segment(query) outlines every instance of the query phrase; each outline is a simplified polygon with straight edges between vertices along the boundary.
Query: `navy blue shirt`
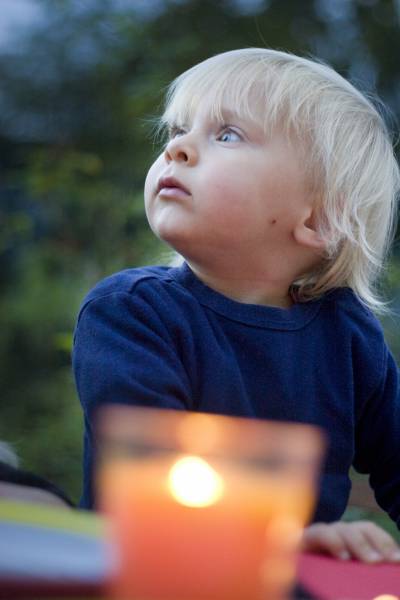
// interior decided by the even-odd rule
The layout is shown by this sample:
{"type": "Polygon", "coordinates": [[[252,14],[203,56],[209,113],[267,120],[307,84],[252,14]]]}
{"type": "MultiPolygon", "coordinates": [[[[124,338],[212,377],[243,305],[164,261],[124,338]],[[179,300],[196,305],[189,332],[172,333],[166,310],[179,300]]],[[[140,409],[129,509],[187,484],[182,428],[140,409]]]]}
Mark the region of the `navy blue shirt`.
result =
{"type": "Polygon", "coordinates": [[[316,301],[295,304],[288,309],[246,304],[229,299],[205,286],[185,264],[180,267],[147,267],[122,271],[102,281],[88,294],[81,308],[75,333],[73,363],[77,387],[85,416],[84,479],[83,506],[90,508],[94,502],[91,483],[94,455],[93,421],[97,408],[104,403],[125,403],[313,424],[323,428],[328,433],[329,445],[314,520],[329,522],[339,519],[346,507],[351,485],[348,473],[352,464],[360,473],[368,473],[378,502],[400,526],[400,408],[398,370],[384,340],[380,323],[347,288],[335,289],[316,301]]]}

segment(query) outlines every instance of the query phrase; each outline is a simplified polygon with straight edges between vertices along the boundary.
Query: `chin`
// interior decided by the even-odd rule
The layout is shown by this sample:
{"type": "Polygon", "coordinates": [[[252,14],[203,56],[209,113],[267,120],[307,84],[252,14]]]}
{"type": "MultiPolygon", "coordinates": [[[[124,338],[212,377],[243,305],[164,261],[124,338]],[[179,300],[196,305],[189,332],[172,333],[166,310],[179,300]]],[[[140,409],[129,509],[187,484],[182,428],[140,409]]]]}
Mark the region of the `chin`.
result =
{"type": "Polygon", "coordinates": [[[180,231],[175,228],[159,227],[156,232],[153,228],[154,232],[158,238],[170,246],[175,250],[181,254],[184,254],[189,251],[193,246],[193,237],[184,231],[180,231]]]}

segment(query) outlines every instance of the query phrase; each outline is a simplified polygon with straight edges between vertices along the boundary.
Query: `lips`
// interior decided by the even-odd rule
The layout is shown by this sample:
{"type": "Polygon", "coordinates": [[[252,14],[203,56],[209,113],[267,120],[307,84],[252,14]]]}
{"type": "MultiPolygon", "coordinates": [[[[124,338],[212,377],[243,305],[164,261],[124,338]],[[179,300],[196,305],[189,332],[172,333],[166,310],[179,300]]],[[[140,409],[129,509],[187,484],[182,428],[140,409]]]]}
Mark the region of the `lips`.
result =
{"type": "Polygon", "coordinates": [[[161,177],[158,182],[157,189],[157,194],[161,196],[170,197],[177,197],[181,198],[190,195],[189,191],[180,181],[173,177],[161,177]]]}

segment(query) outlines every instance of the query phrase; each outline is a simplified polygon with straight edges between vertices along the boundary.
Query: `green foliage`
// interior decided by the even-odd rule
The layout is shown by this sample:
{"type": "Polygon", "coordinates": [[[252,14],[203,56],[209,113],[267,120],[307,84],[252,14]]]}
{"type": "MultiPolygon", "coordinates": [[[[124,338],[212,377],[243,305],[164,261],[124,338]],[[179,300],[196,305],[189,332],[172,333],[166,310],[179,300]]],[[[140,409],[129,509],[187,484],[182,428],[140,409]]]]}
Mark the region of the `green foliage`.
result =
{"type": "MultiPolygon", "coordinates": [[[[83,296],[98,279],[121,268],[152,262],[162,249],[148,229],[143,208],[143,185],[146,171],[158,149],[151,139],[152,122],[162,107],[163,91],[170,80],[191,65],[212,54],[243,46],[269,46],[305,54],[316,54],[358,81],[364,89],[373,90],[375,85],[396,111],[400,78],[400,34],[393,2],[364,0],[342,3],[282,0],[251,2],[200,0],[164,0],[151,14],[144,3],[104,1],[36,0],[47,16],[40,27],[23,36],[15,48],[9,48],[0,53],[0,75],[3,83],[0,101],[0,166],[2,173],[0,216],[0,370],[2,385],[2,418],[0,424],[0,438],[13,442],[25,467],[54,480],[76,499],[79,495],[82,427],[80,409],[70,370],[70,353],[75,319],[83,296]]],[[[389,275],[390,292],[397,291],[400,285],[399,262],[394,258],[389,275]]],[[[394,318],[385,321],[389,339],[400,357],[394,318]]]]}

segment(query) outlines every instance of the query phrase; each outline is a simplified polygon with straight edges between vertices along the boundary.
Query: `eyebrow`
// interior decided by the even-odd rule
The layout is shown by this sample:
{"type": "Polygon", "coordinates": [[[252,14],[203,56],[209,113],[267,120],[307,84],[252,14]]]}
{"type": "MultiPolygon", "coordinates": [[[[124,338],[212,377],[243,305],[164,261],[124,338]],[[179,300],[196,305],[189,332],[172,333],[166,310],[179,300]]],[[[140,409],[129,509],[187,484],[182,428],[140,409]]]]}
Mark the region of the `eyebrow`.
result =
{"type": "Polygon", "coordinates": [[[243,117],[236,111],[223,107],[220,108],[221,116],[226,120],[234,120],[236,119],[243,120],[243,117]]]}
{"type": "MultiPolygon", "coordinates": [[[[242,115],[237,111],[222,105],[218,112],[224,125],[233,125],[236,121],[240,125],[242,124],[244,128],[252,131],[254,135],[264,134],[264,129],[262,123],[258,122],[250,115],[246,116],[242,115]]],[[[190,129],[190,125],[186,122],[181,122],[174,118],[174,120],[166,123],[167,130],[170,131],[175,128],[190,129]]],[[[214,118],[218,118],[216,114],[214,118]]]]}
{"type": "MultiPolygon", "coordinates": [[[[236,111],[222,106],[219,112],[224,121],[238,120],[241,121],[247,120],[257,125],[257,122],[250,118],[247,119],[241,115],[236,111]]],[[[181,122],[175,118],[171,121],[169,121],[165,124],[169,127],[179,126],[180,127],[187,127],[189,126],[187,122],[181,122]]]]}
{"type": "Polygon", "coordinates": [[[243,127],[251,131],[253,135],[264,135],[264,128],[262,123],[258,121],[250,115],[246,116],[240,114],[236,111],[222,106],[220,110],[220,113],[225,122],[228,124],[233,121],[233,122],[237,121],[241,124],[243,124],[243,127]]]}
{"type": "Polygon", "coordinates": [[[227,121],[233,120],[237,120],[247,124],[252,125],[258,127],[263,125],[250,115],[244,115],[234,110],[222,106],[220,110],[221,116],[227,121]]]}

